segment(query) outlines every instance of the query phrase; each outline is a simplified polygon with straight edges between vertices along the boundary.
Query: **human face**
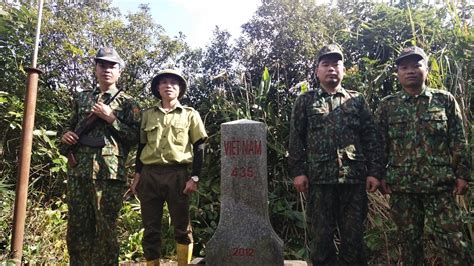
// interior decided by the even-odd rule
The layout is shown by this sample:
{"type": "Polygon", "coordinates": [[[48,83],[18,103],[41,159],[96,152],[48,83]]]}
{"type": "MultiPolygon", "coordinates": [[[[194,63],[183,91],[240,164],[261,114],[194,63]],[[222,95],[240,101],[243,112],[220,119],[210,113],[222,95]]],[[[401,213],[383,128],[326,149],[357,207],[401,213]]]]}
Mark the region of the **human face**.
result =
{"type": "Polygon", "coordinates": [[[95,73],[97,78],[100,86],[102,88],[108,88],[116,83],[118,79],[120,76],[120,67],[118,63],[111,62],[107,61],[99,60],[96,62],[95,73]]]}
{"type": "Polygon", "coordinates": [[[425,61],[421,58],[415,56],[411,56],[404,59],[402,59],[399,63],[397,67],[397,73],[398,79],[403,88],[407,89],[421,89],[427,77],[428,73],[428,68],[425,61]]]}
{"type": "Polygon", "coordinates": [[[345,69],[342,61],[339,55],[331,54],[321,58],[316,69],[316,75],[318,78],[322,87],[326,89],[334,89],[340,85],[343,78],[345,69]]]}
{"type": "Polygon", "coordinates": [[[163,101],[172,101],[177,99],[179,95],[180,91],[180,86],[179,79],[174,77],[175,76],[165,76],[159,79],[158,87],[159,93],[163,101]]]}

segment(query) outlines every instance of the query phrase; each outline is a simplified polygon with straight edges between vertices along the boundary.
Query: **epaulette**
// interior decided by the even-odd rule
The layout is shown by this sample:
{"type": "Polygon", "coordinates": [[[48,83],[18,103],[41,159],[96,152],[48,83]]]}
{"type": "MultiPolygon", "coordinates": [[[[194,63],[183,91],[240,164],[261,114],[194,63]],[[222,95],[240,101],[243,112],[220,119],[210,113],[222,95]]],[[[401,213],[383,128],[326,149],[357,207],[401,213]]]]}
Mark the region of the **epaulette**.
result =
{"type": "Polygon", "coordinates": [[[192,111],[196,110],[192,107],[183,105],[182,107],[187,110],[192,111]]]}
{"type": "Polygon", "coordinates": [[[440,89],[429,88],[430,92],[434,94],[439,94],[446,95],[448,96],[452,94],[449,91],[440,89]]]}
{"type": "Polygon", "coordinates": [[[362,94],[359,92],[354,90],[344,89],[350,96],[350,97],[355,98],[359,97],[362,94]]]}
{"type": "Polygon", "coordinates": [[[361,93],[359,92],[354,90],[346,89],[345,89],[349,94],[358,95],[361,93]]]}
{"type": "Polygon", "coordinates": [[[117,96],[119,96],[128,100],[128,99],[132,99],[133,97],[132,96],[127,94],[123,92],[122,92],[117,96]]]}
{"type": "Polygon", "coordinates": [[[382,102],[388,101],[397,97],[397,94],[393,94],[386,96],[381,99],[381,103],[382,102]]]}
{"type": "Polygon", "coordinates": [[[155,106],[150,106],[142,110],[145,111],[146,111],[157,108],[156,104],[155,106]]]}
{"type": "Polygon", "coordinates": [[[78,91],[74,94],[76,95],[79,95],[90,94],[94,91],[91,89],[83,89],[85,90],[78,91]]]}

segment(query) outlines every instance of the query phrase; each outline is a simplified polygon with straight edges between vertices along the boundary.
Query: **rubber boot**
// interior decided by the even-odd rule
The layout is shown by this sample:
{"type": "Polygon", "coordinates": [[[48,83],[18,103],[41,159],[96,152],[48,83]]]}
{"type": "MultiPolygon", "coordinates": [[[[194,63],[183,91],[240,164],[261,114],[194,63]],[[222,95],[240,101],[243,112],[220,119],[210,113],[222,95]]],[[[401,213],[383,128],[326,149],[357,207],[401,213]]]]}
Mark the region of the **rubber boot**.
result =
{"type": "Polygon", "coordinates": [[[188,245],[181,244],[177,244],[177,258],[178,266],[187,266],[191,261],[193,248],[193,244],[192,243],[188,245]]]}
{"type": "Polygon", "coordinates": [[[146,261],[146,266],[159,266],[160,264],[160,259],[156,259],[154,260],[146,261]]]}

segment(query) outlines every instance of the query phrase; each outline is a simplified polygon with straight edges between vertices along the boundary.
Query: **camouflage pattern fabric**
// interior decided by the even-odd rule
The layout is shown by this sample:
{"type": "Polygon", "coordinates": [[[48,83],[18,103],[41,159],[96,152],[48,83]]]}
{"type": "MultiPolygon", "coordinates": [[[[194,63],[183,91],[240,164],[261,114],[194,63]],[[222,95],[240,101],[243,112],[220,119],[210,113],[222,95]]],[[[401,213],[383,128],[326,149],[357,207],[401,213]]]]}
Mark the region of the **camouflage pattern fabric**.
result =
{"type": "Polygon", "coordinates": [[[381,144],[377,141],[379,137],[373,117],[363,96],[357,92],[339,88],[334,95],[330,95],[320,89],[306,93],[298,97],[293,108],[290,129],[289,164],[291,176],[306,175],[309,179],[310,184],[365,184],[367,176],[381,177],[384,170],[381,159],[381,144]]]}
{"type": "Polygon", "coordinates": [[[393,191],[416,193],[428,193],[452,190],[456,178],[470,179],[471,160],[463,127],[461,112],[459,107],[454,98],[449,92],[425,87],[418,97],[411,96],[404,91],[399,92],[382,100],[376,113],[377,122],[381,130],[388,166],[386,180],[393,191]]]}
{"type": "MultiPolygon", "coordinates": [[[[122,92],[114,100],[110,105],[114,112],[117,118],[113,124],[109,125],[101,119],[96,127],[87,134],[88,137],[95,138],[104,138],[106,145],[102,148],[96,148],[78,144],[78,148],[75,154],[76,158],[79,162],[77,167],[68,169],[68,176],[90,176],[95,179],[99,177],[105,179],[118,179],[126,181],[125,164],[130,148],[135,146],[138,142],[139,138],[140,116],[140,110],[138,104],[128,95],[122,92]],[[91,156],[94,159],[90,160],[91,156]]],[[[92,107],[96,102],[101,101],[113,96],[117,91],[117,89],[110,90],[103,94],[97,89],[83,91],[78,94],[73,106],[73,110],[70,118],[67,124],[65,131],[73,131],[81,126],[81,122],[91,113],[92,107]]]]}
{"type": "Polygon", "coordinates": [[[424,253],[423,249],[425,218],[426,216],[426,226],[430,228],[432,233],[432,237],[439,253],[438,257],[442,259],[442,265],[472,265],[472,256],[468,243],[463,238],[462,233],[462,225],[460,212],[450,191],[429,194],[417,193],[392,193],[390,202],[391,206],[391,215],[398,228],[398,236],[402,249],[402,259],[405,265],[423,265],[424,261],[424,253]]]}
{"type": "MultiPolygon", "coordinates": [[[[71,265],[117,265],[119,246],[117,242],[116,222],[122,203],[122,196],[125,190],[126,173],[125,164],[130,148],[138,143],[139,138],[140,110],[136,102],[128,95],[120,93],[110,105],[117,119],[114,123],[109,125],[103,120],[86,135],[93,138],[104,138],[105,146],[101,148],[87,146],[79,144],[75,153],[78,164],[75,168],[68,168],[67,198],[68,212],[67,243],[71,265]]],[[[93,105],[99,101],[103,101],[116,93],[117,88],[102,94],[98,88],[94,90],[86,90],[79,93],[74,104],[72,114],[65,131],[72,131],[78,128],[80,124],[90,113],[93,105]]]]}
{"type": "Polygon", "coordinates": [[[365,244],[363,241],[364,225],[368,210],[367,201],[367,195],[365,189],[365,185],[322,185],[318,184],[309,186],[309,195],[307,212],[310,219],[310,230],[314,236],[311,243],[311,259],[314,265],[366,265],[365,244]],[[337,253],[334,238],[338,231],[341,240],[339,248],[337,253]]]}
{"type": "Polygon", "coordinates": [[[366,264],[363,243],[364,222],[367,215],[367,197],[365,189],[366,177],[370,175],[378,178],[382,175],[384,170],[381,159],[381,147],[378,134],[374,120],[366,102],[362,95],[356,92],[338,88],[335,94],[331,95],[319,89],[303,94],[297,98],[292,113],[290,128],[289,161],[289,168],[291,176],[307,175],[309,182],[309,192],[308,209],[312,233],[313,244],[311,250],[313,265],[318,265],[338,263],[345,264],[366,264]],[[338,228],[341,242],[338,256],[334,245],[335,232],[338,228]]]}
{"type": "Polygon", "coordinates": [[[70,258],[70,265],[118,265],[119,245],[117,238],[116,221],[122,205],[122,196],[126,188],[125,182],[118,180],[95,180],[85,177],[69,177],[67,185],[68,219],[67,230],[67,241],[68,251],[70,258]]]}
{"type": "Polygon", "coordinates": [[[462,254],[469,254],[467,243],[462,241],[461,227],[462,223],[452,193],[456,178],[471,180],[470,174],[471,160],[464,131],[460,109],[453,96],[448,92],[424,87],[421,94],[416,97],[402,91],[387,97],[382,100],[376,112],[376,119],[381,131],[385,149],[387,168],[386,181],[393,192],[391,197],[392,215],[397,227],[403,249],[403,255],[406,265],[423,265],[423,244],[422,240],[425,218],[434,229],[435,241],[447,265],[468,263],[465,265],[472,265],[469,257],[462,254]]]}

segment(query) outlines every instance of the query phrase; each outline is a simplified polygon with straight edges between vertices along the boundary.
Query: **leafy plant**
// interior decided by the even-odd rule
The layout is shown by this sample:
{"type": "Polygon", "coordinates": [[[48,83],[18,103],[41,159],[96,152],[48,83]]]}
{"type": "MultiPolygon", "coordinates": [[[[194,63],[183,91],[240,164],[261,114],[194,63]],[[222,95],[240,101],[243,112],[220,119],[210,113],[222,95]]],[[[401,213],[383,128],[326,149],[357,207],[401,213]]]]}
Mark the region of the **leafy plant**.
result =
{"type": "MultiPolygon", "coordinates": [[[[286,165],[286,154],[291,108],[297,95],[318,86],[314,73],[314,58],[321,45],[336,42],[343,47],[347,71],[343,83],[345,87],[362,92],[374,110],[382,97],[400,90],[394,74],[394,58],[404,46],[416,44],[424,48],[430,56],[430,86],[448,90],[454,94],[460,103],[473,148],[471,117],[473,78],[473,27],[471,14],[474,6],[463,0],[459,7],[448,1],[440,6],[429,6],[420,1],[397,1],[394,5],[368,1],[339,0],[331,5],[317,5],[312,0],[265,0],[250,20],[242,26],[242,33],[234,44],[228,32],[216,27],[209,46],[191,50],[182,35],[172,39],[152,20],[149,6],[141,5],[136,13],[123,15],[106,1],[47,1],[43,14],[43,26],[38,65],[44,72],[40,77],[35,130],[33,145],[24,256],[25,261],[37,264],[66,264],[68,260],[64,244],[67,211],[64,202],[65,159],[57,151],[58,139],[70,108],[71,99],[77,91],[95,86],[91,60],[98,46],[113,44],[128,63],[119,83],[146,108],[156,104],[149,91],[151,78],[163,67],[180,67],[191,84],[182,103],[193,106],[203,116],[209,136],[199,192],[192,197],[191,213],[195,243],[195,256],[205,256],[206,243],[212,236],[219,221],[220,165],[220,123],[238,119],[251,119],[265,123],[267,129],[269,206],[272,226],[285,243],[285,259],[307,259],[309,241],[306,227],[305,198],[293,189],[286,165]]],[[[30,60],[36,19],[36,7],[24,1],[17,9],[5,3],[0,4],[0,129],[0,261],[6,261],[10,239],[16,177],[26,83],[25,68],[30,60]]],[[[388,199],[378,194],[371,194],[365,238],[371,263],[380,264],[401,263],[401,259],[393,224],[388,214],[388,199]]],[[[120,259],[126,261],[140,261],[142,256],[141,243],[142,233],[138,202],[133,199],[124,203],[119,222],[121,249],[120,259]]],[[[459,200],[466,229],[474,240],[472,209],[474,198],[471,192],[459,200]]],[[[163,223],[164,240],[162,254],[170,259],[174,257],[175,245],[166,208],[163,223]]],[[[438,258],[432,246],[428,245],[429,263],[435,263],[438,258]]],[[[133,154],[127,164],[128,171],[133,172],[133,154]]]]}

